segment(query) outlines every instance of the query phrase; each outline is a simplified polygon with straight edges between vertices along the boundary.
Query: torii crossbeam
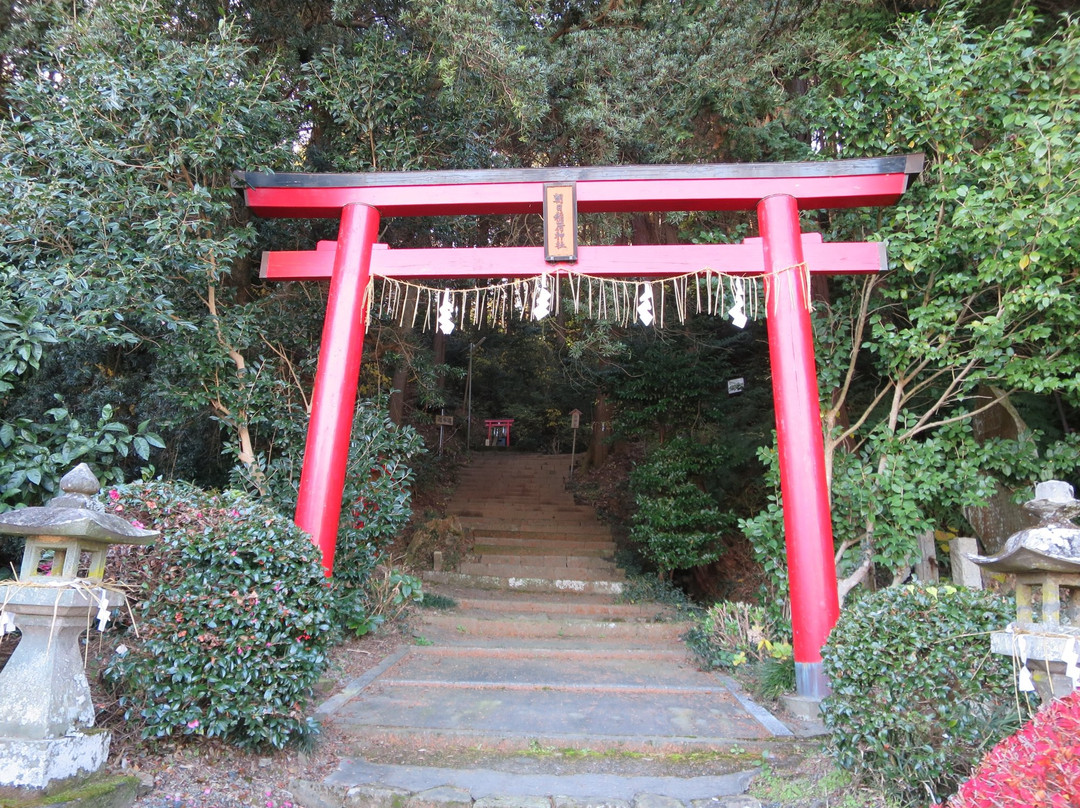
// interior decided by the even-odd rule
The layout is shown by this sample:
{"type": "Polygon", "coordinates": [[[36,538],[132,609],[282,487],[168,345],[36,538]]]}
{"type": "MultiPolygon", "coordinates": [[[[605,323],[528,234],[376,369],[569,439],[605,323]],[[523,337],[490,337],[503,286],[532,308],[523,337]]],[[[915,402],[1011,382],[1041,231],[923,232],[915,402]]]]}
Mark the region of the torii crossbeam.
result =
{"type": "Polygon", "coordinates": [[[808,273],[872,273],[885,269],[884,245],[873,243],[823,243],[819,235],[800,232],[799,210],[891,205],[898,201],[923,164],[922,155],[810,163],[728,164],[349,174],[279,174],[236,172],[252,211],[260,216],[340,218],[338,241],[320,243],[315,251],[264,253],[262,277],[275,280],[331,280],[295,520],[321,548],[328,575],[332,569],[363,343],[366,288],[371,277],[394,279],[499,278],[527,277],[560,271],[600,276],[661,279],[714,268],[726,274],[763,275],[776,418],[798,694],[817,700],[829,692],[819,653],[840,613],[810,312],[808,273]],[[408,216],[542,213],[546,184],[573,186],[579,212],[757,210],[760,236],[736,245],[581,246],[570,263],[550,263],[543,247],[394,249],[375,243],[380,216],[408,216]]]}

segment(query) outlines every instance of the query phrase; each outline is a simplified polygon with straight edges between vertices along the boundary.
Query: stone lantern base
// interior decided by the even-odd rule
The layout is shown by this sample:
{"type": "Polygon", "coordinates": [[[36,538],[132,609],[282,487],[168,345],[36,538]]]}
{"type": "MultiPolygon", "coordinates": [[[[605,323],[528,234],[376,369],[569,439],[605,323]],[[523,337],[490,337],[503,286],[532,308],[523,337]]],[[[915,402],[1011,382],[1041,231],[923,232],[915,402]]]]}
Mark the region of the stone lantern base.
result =
{"type": "Polygon", "coordinates": [[[107,760],[111,736],[107,731],[94,729],[94,708],[79,646],[79,637],[90,626],[98,604],[106,596],[114,607],[124,604],[124,595],[98,587],[61,582],[32,586],[0,585],[0,602],[22,632],[22,639],[0,673],[0,785],[41,789],[54,782],[98,772],[107,760]]]}
{"type": "Polygon", "coordinates": [[[1035,691],[1043,704],[1070,694],[1076,687],[1073,680],[1066,674],[1070,648],[1075,650],[1080,639],[1080,631],[1070,627],[1058,627],[1056,633],[1047,630],[1045,626],[1039,624],[1019,626],[1013,623],[1007,630],[991,633],[991,652],[1013,657],[1017,664],[1025,664],[1030,672],[1035,691]],[[1026,639],[1026,663],[1021,663],[1018,642],[1020,635],[1026,639]]]}
{"type": "Polygon", "coordinates": [[[108,757],[111,735],[108,731],[91,730],[85,733],[76,731],[62,737],[37,740],[10,738],[0,738],[0,786],[9,786],[42,789],[56,782],[97,772],[103,767],[108,757]]]}

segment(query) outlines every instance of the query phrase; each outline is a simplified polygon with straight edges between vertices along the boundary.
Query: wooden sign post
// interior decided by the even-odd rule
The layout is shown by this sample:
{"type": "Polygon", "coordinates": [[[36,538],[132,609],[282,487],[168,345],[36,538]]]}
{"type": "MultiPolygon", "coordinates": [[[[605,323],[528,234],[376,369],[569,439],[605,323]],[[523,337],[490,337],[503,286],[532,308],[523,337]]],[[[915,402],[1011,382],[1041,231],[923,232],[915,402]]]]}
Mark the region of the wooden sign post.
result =
{"type": "Polygon", "coordinates": [[[580,418],[582,413],[579,409],[575,409],[570,412],[571,418],[571,427],[573,431],[572,444],[572,454],[569,475],[572,480],[575,465],[576,447],[576,439],[578,430],[580,426],[580,418]]]}

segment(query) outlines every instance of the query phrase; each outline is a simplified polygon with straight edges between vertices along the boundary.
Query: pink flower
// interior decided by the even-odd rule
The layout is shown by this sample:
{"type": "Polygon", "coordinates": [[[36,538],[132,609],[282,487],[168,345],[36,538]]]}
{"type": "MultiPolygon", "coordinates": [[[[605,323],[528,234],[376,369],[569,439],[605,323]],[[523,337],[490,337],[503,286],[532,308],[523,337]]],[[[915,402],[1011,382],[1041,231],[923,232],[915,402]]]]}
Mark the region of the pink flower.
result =
{"type": "Polygon", "coordinates": [[[144,529],[145,525],[138,520],[131,520],[132,526],[138,529],[144,529]]]}
{"type": "Polygon", "coordinates": [[[108,497],[113,501],[119,500],[120,496],[119,492],[115,489],[111,489],[108,493],[108,497]]]}
{"type": "Polygon", "coordinates": [[[193,719],[186,724],[187,728],[193,730],[199,727],[200,723],[198,719],[193,719]]]}

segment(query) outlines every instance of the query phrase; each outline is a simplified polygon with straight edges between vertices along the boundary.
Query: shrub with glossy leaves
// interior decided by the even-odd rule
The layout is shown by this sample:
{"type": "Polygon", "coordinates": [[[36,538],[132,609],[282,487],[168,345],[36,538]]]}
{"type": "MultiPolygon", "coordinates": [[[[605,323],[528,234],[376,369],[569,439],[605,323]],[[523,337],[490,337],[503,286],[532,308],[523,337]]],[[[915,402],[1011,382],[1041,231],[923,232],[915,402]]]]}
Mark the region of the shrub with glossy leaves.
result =
{"type": "Polygon", "coordinates": [[[1015,729],[1019,721],[1011,660],[990,652],[989,632],[1006,627],[1012,616],[1012,604],[996,594],[951,586],[906,585],[891,588],[863,597],[844,610],[823,651],[824,666],[834,693],[822,702],[824,721],[832,733],[833,750],[840,766],[865,774],[903,801],[938,800],[952,792],[988,748],[1015,729]]]}
{"type": "Polygon", "coordinates": [[[785,640],[785,627],[777,623],[765,608],[741,602],[722,601],[712,605],[687,633],[687,642],[705,668],[735,668],[750,661],[761,662],[769,658],[780,659],[790,656],[792,647],[785,640]]]}
{"type": "Polygon", "coordinates": [[[706,489],[704,482],[724,460],[723,452],[716,445],[703,445],[684,437],[679,437],[654,449],[630,474],[629,483],[637,508],[630,534],[648,560],[667,576],[675,569],[685,569],[715,561],[723,551],[722,531],[734,524],[734,517],[720,508],[716,499],[706,489]]]}
{"type": "Polygon", "coordinates": [[[119,689],[127,718],[142,721],[144,737],[195,734],[218,737],[242,747],[281,747],[316,733],[318,727],[306,714],[313,687],[327,664],[327,650],[333,638],[330,595],[316,549],[308,537],[288,519],[232,490],[213,495],[184,482],[149,482],[107,491],[107,508],[163,533],[156,545],[113,554],[113,575],[137,586],[138,638],[133,630],[105,668],[105,677],[119,689]]]}
{"type": "Polygon", "coordinates": [[[1050,704],[1019,731],[997,745],[988,753],[972,776],[946,804],[947,808],[1029,808],[1034,805],[1049,808],[1069,808],[1075,805],[1080,791],[1080,690],[1050,704]]]}

